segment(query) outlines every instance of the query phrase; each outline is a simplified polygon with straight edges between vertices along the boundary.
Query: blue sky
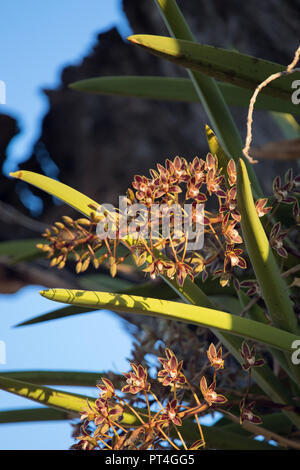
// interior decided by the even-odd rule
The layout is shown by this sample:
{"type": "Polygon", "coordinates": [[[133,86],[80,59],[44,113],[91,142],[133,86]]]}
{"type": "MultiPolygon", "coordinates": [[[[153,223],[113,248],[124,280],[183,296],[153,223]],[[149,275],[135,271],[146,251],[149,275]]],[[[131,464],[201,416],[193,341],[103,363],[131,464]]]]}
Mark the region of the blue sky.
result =
{"type": "MultiPolygon", "coordinates": [[[[129,31],[126,19],[121,9],[121,0],[3,0],[0,6],[1,29],[0,34],[0,79],[6,83],[6,99],[7,103],[3,110],[15,116],[19,120],[22,130],[22,134],[14,139],[9,150],[10,162],[20,161],[29,156],[30,149],[40,130],[41,118],[47,110],[47,100],[42,93],[42,88],[56,86],[59,81],[61,71],[66,65],[75,64],[91,49],[100,30],[105,30],[114,25],[118,27],[122,35],[126,35],[129,31]]],[[[12,162],[4,167],[7,171],[12,167],[12,162]]]]}
{"type": "MultiPolygon", "coordinates": [[[[61,70],[67,65],[78,63],[94,44],[96,35],[116,24],[123,36],[129,33],[129,29],[120,7],[121,0],[2,0],[0,6],[1,27],[0,32],[0,79],[6,83],[6,105],[0,105],[0,112],[8,113],[17,118],[21,127],[21,134],[12,141],[8,150],[9,160],[4,169],[5,173],[14,169],[16,165],[30,155],[31,148],[40,131],[41,119],[47,111],[47,101],[40,90],[45,87],[54,87],[58,84],[61,70]]],[[[34,369],[104,371],[110,369],[120,373],[129,367],[125,359],[129,355],[132,341],[117,318],[109,312],[103,312],[26,328],[12,329],[13,325],[25,319],[48,311],[58,306],[39,296],[40,286],[29,286],[12,296],[0,295],[1,328],[0,340],[6,343],[6,365],[0,365],[0,371],[34,369]]],[[[8,425],[0,425],[0,449],[66,449],[72,444],[70,424],[62,422],[55,423],[8,425]]],[[[0,410],[31,407],[34,403],[0,391],[0,410]]],[[[96,389],[75,389],[81,393],[88,393],[95,396],[96,389]]]]}
{"type": "MultiPolygon", "coordinates": [[[[42,286],[28,286],[13,296],[2,295],[0,299],[1,323],[1,339],[6,345],[6,365],[0,364],[0,373],[10,370],[37,370],[41,369],[56,370],[74,370],[98,372],[111,370],[120,373],[128,370],[128,364],[126,360],[130,353],[132,339],[124,330],[121,322],[114,314],[104,311],[21,328],[12,328],[16,323],[56,308],[59,306],[38,295],[42,286]]],[[[71,427],[67,422],[52,423],[16,424],[0,424],[0,449],[67,449],[72,442],[70,437],[71,427]],[[16,434],[22,438],[15,440],[16,434]]],[[[15,396],[6,392],[0,392],[0,410],[34,407],[36,403],[15,396]]],[[[61,387],[65,390],[69,390],[97,397],[97,388],[79,388],[61,387]]]]}

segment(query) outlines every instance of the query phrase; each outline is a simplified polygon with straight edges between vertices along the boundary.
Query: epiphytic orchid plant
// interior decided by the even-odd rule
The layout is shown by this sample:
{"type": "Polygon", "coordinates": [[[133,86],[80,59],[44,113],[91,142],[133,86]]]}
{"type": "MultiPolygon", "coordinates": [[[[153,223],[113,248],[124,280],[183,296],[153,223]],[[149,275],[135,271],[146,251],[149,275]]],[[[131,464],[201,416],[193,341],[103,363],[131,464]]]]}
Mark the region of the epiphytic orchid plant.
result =
{"type": "MultiPolygon", "coordinates": [[[[266,197],[262,192],[249,155],[249,139],[244,151],[228,107],[233,94],[241,106],[250,106],[250,124],[254,103],[264,109],[289,113],[300,113],[290,101],[292,77],[300,51],[288,68],[238,53],[199,44],[195,42],[175,0],[157,0],[156,3],[173,38],[144,35],[131,36],[128,40],[150,52],[188,69],[189,79],[149,77],[110,77],[90,79],[73,84],[70,88],[91,93],[114,94],[173,100],[198,101],[205,107],[214,132],[207,126],[208,154],[189,161],[179,155],[169,159],[146,175],[135,175],[125,198],[126,210],[110,210],[62,183],[28,171],[15,172],[12,176],[34,185],[75,208],[82,215],[78,220],[64,217],[43,234],[44,240],[36,246],[50,258],[50,265],[62,269],[69,260],[75,261],[77,274],[106,265],[114,279],[122,265],[132,263],[152,281],[125,289],[114,288],[112,292],[54,289],[40,292],[47,299],[71,305],[23,323],[32,324],[96,310],[106,309],[135,316],[148,316],[160,319],[154,328],[147,322],[137,340],[130,372],[124,373],[126,383],[118,376],[102,377],[87,373],[60,376],[59,372],[4,374],[0,377],[0,388],[48,406],[52,420],[81,415],[75,448],[88,449],[151,449],[170,448],[192,450],[207,448],[248,449],[271,449],[270,439],[280,447],[299,448],[300,410],[299,402],[300,378],[299,350],[300,342],[297,307],[299,280],[296,276],[299,266],[299,177],[289,171],[281,181],[280,175],[274,179],[273,195],[266,197]],[[94,385],[100,377],[98,400],[43,386],[49,384],[94,385]],[[216,410],[222,413],[222,419],[211,428],[200,425],[201,417],[216,410]],[[159,359],[151,372],[145,356],[148,352],[159,359]],[[251,439],[257,433],[264,437],[263,443],[251,439]],[[189,224],[176,225],[177,219],[189,224]],[[232,370],[237,382],[234,389],[232,370]]],[[[44,410],[39,410],[36,419],[42,419],[44,410]]]]}

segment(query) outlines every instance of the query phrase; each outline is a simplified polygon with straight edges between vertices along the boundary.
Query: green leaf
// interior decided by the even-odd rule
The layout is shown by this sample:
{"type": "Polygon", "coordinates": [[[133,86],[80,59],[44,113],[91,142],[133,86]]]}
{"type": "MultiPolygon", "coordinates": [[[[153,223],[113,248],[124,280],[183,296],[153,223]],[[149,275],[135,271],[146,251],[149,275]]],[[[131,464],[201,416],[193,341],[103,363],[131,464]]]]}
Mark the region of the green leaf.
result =
{"type": "Polygon", "coordinates": [[[48,177],[29,171],[25,171],[21,170],[14,173],[10,173],[10,176],[21,180],[33,185],[59,199],[66,203],[83,214],[88,217],[98,209],[99,204],[78,191],[60,182],[48,177]]]}
{"type": "MultiPolygon", "coordinates": [[[[285,138],[290,140],[291,139],[299,139],[300,137],[300,126],[292,115],[287,113],[282,109],[281,112],[273,112],[271,113],[272,117],[284,135],[285,138]]],[[[300,106],[296,106],[297,110],[300,106]]],[[[296,114],[292,112],[291,110],[291,113],[296,114]]]]}
{"type": "MultiPolygon", "coordinates": [[[[283,278],[281,277],[279,268],[274,257],[266,234],[256,211],[252,195],[250,183],[244,162],[240,159],[240,164],[238,168],[237,185],[237,198],[239,211],[241,215],[241,223],[243,235],[247,249],[256,277],[261,289],[264,300],[275,326],[284,330],[298,334],[297,320],[290,300],[287,286],[283,278]]],[[[291,356],[289,353],[286,358],[299,387],[300,387],[300,369],[291,362],[291,356]]]]}
{"type": "MultiPolygon", "coordinates": [[[[55,320],[66,318],[70,316],[73,316],[86,313],[91,313],[95,312],[99,310],[99,308],[78,307],[73,305],[65,307],[58,309],[52,310],[42,315],[15,325],[15,327],[19,327],[42,323],[50,321],[55,320]]],[[[216,301],[220,306],[222,302],[227,308],[228,303],[227,303],[226,299],[230,299],[229,295],[226,297],[224,296],[216,296],[211,298],[216,301]]],[[[164,296],[158,296],[155,298],[161,298],[165,300],[164,296]]],[[[169,297],[174,299],[174,295],[169,297]]],[[[234,302],[235,299],[236,298],[231,298],[234,302]]]]}
{"type": "MultiPolygon", "coordinates": [[[[68,86],[74,90],[99,95],[133,97],[147,99],[186,102],[199,102],[199,98],[191,80],[189,79],[168,77],[146,76],[108,76],[92,78],[75,82],[68,86]]],[[[230,106],[248,108],[252,94],[251,90],[235,86],[228,83],[220,82],[218,85],[227,105],[230,106]]],[[[292,103],[278,98],[271,97],[267,95],[259,94],[255,106],[256,109],[261,109],[283,113],[300,114],[300,108],[292,103]]]]}
{"type": "MultiPolygon", "coordinates": [[[[103,290],[103,278],[107,278],[104,284],[111,287],[110,291],[131,295],[136,295],[166,300],[173,300],[177,299],[177,295],[175,291],[165,283],[151,281],[140,284],[136,284],[124,289],[120,289],[121,284],[117,282],[114,290],[113,288],[116,278],[112,279],[111,277],[99,274],[101,275],[91,275],[92,281],[91,283],[88,278],[85,282],[81,282],[91,276],[84,276],[79,280],[82,287],[90,289],[95,288],[97,283],[97,288],[101,287],[102,291],[109,291],[105,287],[103,290]]],[[[77,307],[73,306],[69,306],[53,310],[42,315],[39,321],[33,323],[46,322],[50,320],[65,318],[69,316],[85,313],[94,312],[98,310],[98,308],[77,307]]],[[[217,305],[226,305],[225,296],[231,299],[234,294],[234,289],[227,287],[222,288],[217,280],[208,279],[202,286],[206,295],[218,295],[222,297],[222,303],[217,303],[217,305]]],[[[17,327],[26,326],[31,324],[31,320],[14,325],[17,327]]],[[[196,279],[196,283],[202,282],[196,279]]]]}
{"type": "Polygon", "coordinates": [[[28,409],[17,409],[2,411],[0,411],[0,424],[14,423],[33,422],[49,421],[68,420],[72,417],[64,411],[59,410],[50,408],[30,408],[28,409]]]}
{"type": "Polygon", "coordinates": [[[209,298],[215,305],[221,308],[226,312],[228,312],[234,315],[239,316],[241,312],[241,309],[239,300],[237,297],[222,295],[210,295],[209,298]]]}
{"type": "MultiPolygon", "coordinates": [[[[95,403],[95,399],[91,397],[87,397],[83,395],[67,392],[47,387],[5,377],[0,376],[0,389],[30,400],[43,405],[67,412],[70,419],[77,416],[83,411],[87,409],[87,400],[91,403],[95,403]]],[[[123,422],[125,424],[132,424],[136,423],[136,417],[130,414],[125,412],[123,422]]]]}
{"type": "MultiPolygon", "coordinates": [[[[216,329],[240,336],[249,338],[266,344],[285,351],[292,352],[291,344],[298,337],[287,332],[250,320],[242,318],[223,312],[207,308],[195,306],[189,306],[183,303],[148,298],[142,297],[103,292],[88,291],[61,289],[50,289],[40,294],[51,300],[83,307],[94,307],[133,314],[139,314],[161,318],[175,320],[216,329]]],[[[31,324],[38,319],[32,319],[29,324],[31,324]]]]}
{"type": "MultiPolygon", "coordinates": [[[[80,413],[82,410],[86,409],[87,403],[87,397],[83,395],[66,392],[47,387],[1,376],[0,377],[0,389],[6,391],[24,398],[27,398],[37,403],[69,412],[72,415],[80,413]]],[[[90,401],[94,403],[95,399],[89,397],[90,401]]]]}
{"type": "Polygon", "coordinates": [[[99,310],[99,308],[89,308],[85,306],[80,307],[71,305],[73,306],[64,307],[59,309],[52,310],[49,312],[34,318],[27,320],[14,326],[17,327],[28,326],[45,322],[67,318],[68,317],[86,313],[91,313],[95,312],[99,310]]]}
{"type": "Polygon", "coordinates": [[[51,385],[81,386],[88,386],[95,387],[97,383],[101,378],[103,374],[99,372],[68,371],[61,371],[39,370],[25,370],[20,371],[14,371],[2,372],[1,377],[6,378],[19,380],[36,384],[51,385]]]}
{"type": "Polygon", "coordinates": [[[102,291],[115,291],[126,290],[130,288],[134,287],[134,283],[126,281],[126,280],[118,278],[117,277],[113,278],[109,275],[99,274],[87,274],[89,275],[79,276],[79,283],[81,288],[88,289],[97,289],[101,288],[102,291]]]}
{"type": "MultiPolygon", "coordinates": [[[[202,428],[206,445],[206,449],[237,450],[280,450],[266,442],[260,442],[245,436],[241,436],[236,432],[223,431],[220,427],[219,429],[215,426],[202,426],[202,428]]],[[[189,431],[185,422],[183,422],[182,433],[185,439],[189,438],[190,442],[194,441],[199,432],[195,425],[189,427],[192,429],[189,431]]]]}
{"type": "MultiPolygon", "coordinates": [[[[152,282],[148,282],[132,286],[126,289],[119,289],[116,287],[121,287],[117,281],[115,291],[121,293],[132,295],[141,295],[146,297],[151,296],[167,300],[176,298],[176,293],[165,284],[160,282],[158,286],[157,284],[152,282]]],[[[34,324],[49,321],[56,319],[60,319],[84,313],[89,313],[98,311],[98,308],[93,308],[70,306],[69,306],[53,310],[42,315],[34,324]]],[[[99,278],[98,288],[100,284],[103,287],[102,278],[109,276],[97,275],[93,275],[94,284],[95,284],[99,278]]],[[[26,326],[32,324],[30,320],[16,325],[16,327],[26,326]]],[[[111,291],[116,279],[116,278],[109,277],[111,286],[111,291]]],[[[88,281],[80,284],[86,284],[86,287],[93,288],[95,285],[91,285],[88,281]]],[[[214,291],[213,286],[210,290],[214,291]]],[[[84,276],[83,279],[89,276],[84,276]]],[[[105,288],[104,291],[108,291],[105,288]]]]}
{"type": "MultiPolygon", "coordinates": [[[[194,71],[202,73],[219,80],[227,82],[234,85],[253,90],[263,81],[271,75],[286,70],[285,66],[237,52],[202,44],[198,44],[189,40],[184,40],[176,39],[160,36],[146,35],[140,34],[131,36],[127,39],[146,49],[150,52],[162,58],[194,71]]],[[[294,75],[282,77],[274,81],[262,90],[263,94],[290,101],[291,99],[292,82],[300,78],[300,73],[292,74],[294,75]]]]}
{"type": "Polygon", "coordinates": [[[44,256],[40,250],[36,248],[36,245],[42,241],[41,239],[23,239],[21,240],[6,241],[0,243],[0,257],[4,256],[9,258],[12,263],[16,263],[21,261],[25,261],[35,259],[44,256]]]}
{"type": "Polygon", "coordinates": [[[230,159],[225,152],[211,128],[207,125],[205,127],[207,140],[209,145],[210,151],[212,154],[217,156],[218,160],[218,166],[222,169],[222,173],[225,179],[226,185],[229,190],[231,188],[230,187],[228,183],[228,179],[227,166],[230,160],[230,159]]]}
{"type": "MultiPolygon", "coordinates": [[[[267,429],[284,436],[288,435],[290,432],[290,423],[286,416],[282,413],[274,413],[272,414],[268,414],[263,417],[263,426],[267,429]]],[[[222,430],[232,432],[237,432],[243,435],[248,435],[249,431],[245,429],[238,424],[234,423],[225,424],[222,430]]]]}
{"type": "Polygon", "coordinates": [[[259,284],[270,315],[276,326],[285,330],[292,332],[297,333],[297,322],[289,296],[288,289],[284,281],[281,277],[280,272],[272,252],[269,242],[255,208],[250,183],[244,162],[240,159],[240,164],[238,168],[237,187],[237,198],[239,211],[241,215],[241,223],[243,235],[247,249],[257,280],[259,284]]]}

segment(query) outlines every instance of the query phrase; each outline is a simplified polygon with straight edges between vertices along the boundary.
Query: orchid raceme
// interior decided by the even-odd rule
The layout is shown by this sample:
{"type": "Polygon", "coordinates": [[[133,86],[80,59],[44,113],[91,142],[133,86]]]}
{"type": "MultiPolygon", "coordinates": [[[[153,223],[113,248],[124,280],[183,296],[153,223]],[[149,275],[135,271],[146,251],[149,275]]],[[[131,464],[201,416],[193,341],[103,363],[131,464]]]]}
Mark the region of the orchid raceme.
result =
{"type": "MultiPolygon", "coordinates": [[[[198,273],[211,271],[212,276],[221,268],[231,274],[234,265],[244,269],[247,263],[239,256],[244,251],[240,248],[234,250],[234,243],[242,244],[242,240],[237,225],[238,214],[235,200],[234,213],[232,199],[233,191],[237,191],[233,183],[228,193],[216,157],[209,153],[204,160],[197,157],[190,163],[178,156],[172,161],[167,159],[164,166],[157,164],[157,170],[150,170],[150,178],[144,176],[136,175],[132,184],[134,191],[128,189],[126,220],[128,227],[126,234],[122,234],[123,213],[119,212],[116,216],[116,228],[111,239],[105,231],[105,238],[99,237],[96,232],[102,222],[99,210],[91,215],[91,220],[83,219],[74,220],[64,216],[62,222],[57,222],[43,234],[48,243],[37,245],[52,259],[51,266],[64,267],[70,253],[74,256],[77,263],[76,268],[77,272],[86,271],[92,261],[96,269],[103,263],[109,264],[111,275],[116,275],[119,264],[127,260],[122,256],[115,255],[119,243],[125,243],[138,266],[146,265],[144,272],[149,272],[152,279],[162,274],[172,278],[176,276],[178,282],[181,287],[187,276],[193,280],[198,273]],[[140,204],[139,209],[143,211],[144,225],[132,225],[131,219],[137,203],[140,204]],[[201,214],[199,204],[205,203],[210,198],[216,205],[215,212],[205,211],[201,214]],[[191,210],[188,233],[175,229],[182,220],[186,227],[187,210],[191,210]],[[167,249],[172,251],[172,259],[165,260],[155,254],[155,250],[160,250],[164,255],[167,249]],[[153,210],[158,210],[158,230],[153,230],[153,210]],[[199,270],[199,249],[202,249],[203,270],[199,270]],[[202,247],[201,237],[211,238],[210,243],[202,247]],[[167,224],[171,224],[166,237],[165,231],[167,224]],[[101,251],[100,257],[96,251],[101,251]],[[129,235],[131,242],[127,242],[129,235]]],[[[236,176],[235,163],[231,160],[227,168],[232,182],[236,176]]]]}
{"type": "MultiPolygon", "coordinates": [[[[181,385],[186,385],[186,389],[192,387],[180,371],[183,365],[183,361],[179,361],[171,349],[165,348],[166,359],[158,358],[164,369],[158,371],[156,379],[161,383],[162,373],[166,371],[173,380],[163,381],[162,385],[169,386],[172,392],[172,397],[165,400],[163,405],[152,390],[149,381],[148,371],[139,364],[131,364],[132,371],[123,374],[126,380],[126,385],[120,390],[124,395],[144,396],[146,400],[147,415],[140,410],[132,408],[129,402],[124,398],[119,397],[114,386],[108,378],[102,378],[103,385],[98,385],[100,392],[100,397],[91,403],[87,402],[86,409],[81,412],[81,419],[82,423],[77,441],[73,448],[82,450],[91,449],[130,450],[159,449],[159,443],[165,441],[171,445],[174,449],[178,449],[173,437],[180,440],[183,446],[187,451],[189,443],[185,442],[182,434],[178,431],[177,427],[183,428],[183,421],[191,416],[195,416],[216,404],[221,405],[227,402],[226,398],[215,392],[215,382],[207,387],[205,376],[201,379],[200,388],[205,400],[202,404],[194,392],[192,398],[197,403],[187,406],[182,406],[176,398],[176,386],[180,381],[181,385]],[[132,429],[128,425],[124,416],[127,409],[135,415],[139,425],[132,429]],[[151,396],[159,405],[159,412],[151,411],[149,401],[151,396]],[[180,380],[183,376],[184,380],[180,380]]],[[[200,439],[191,445],[190,449],[205,447],[205,441],[202,433],[202,429],[198,420],[198,428],[200,435],[200,439]]]]}

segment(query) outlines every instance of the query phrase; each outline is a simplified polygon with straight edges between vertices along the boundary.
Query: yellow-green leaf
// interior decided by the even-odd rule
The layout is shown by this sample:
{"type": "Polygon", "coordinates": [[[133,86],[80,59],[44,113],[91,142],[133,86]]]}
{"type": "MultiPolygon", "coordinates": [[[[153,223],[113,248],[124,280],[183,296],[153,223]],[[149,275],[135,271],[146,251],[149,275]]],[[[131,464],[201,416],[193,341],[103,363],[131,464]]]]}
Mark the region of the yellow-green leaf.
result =
{"type": "Polygon", "coordinates": [[[30,171],[21,170],[14,173],[10,173],[10,176],[21,180],[33,185],[59,199],[66,203],[88,217],[99,208],[99,204],[87,196],[72,188],[65,184],[43,175],[38,174],[30,171]]]}
{"type": "Polygon", "coordinates": [[[240,159],[240,164],[238,168],[237,187],[237,198],[239,211],[241,215],[241,223],[243,235],[252,265],[270,315],[276,326],[285,330],[296,333],[297,331],[297,322],[289,296],[288,289],[284,280],[280,277],[280,272],[272,252],[269,242],[255,208],[250,183],[244,162],[240,159]]]}
{"type": "MultiPolygon", "coordinates": [[[[87,400],[91,403],[95,403],[95,398],[87,397],[83,395],[67,392],[55,389],[22,381],[0,376],[0,389],[30,400],[43,405],[67,412],[70,418],[75,417],[83,411],[87,409],[87,400]]],[[[136,417],[131,414],[125,412],[123,422],[126,424],[132,424],[136,423],[136,417]]]]}
{"type": "Polygon", "coordinates": [[[46,291],[42,291],[41,295],[51,300],[71,304],[75,306],[90,307],[101,309],[110,309],[114,311],[153,316],[160,318],[175,320],[216,329],[264,343],[285,351],[292,352],[291,345],[294,340],[299,339],[297,336],[270,326],[251,320],[235,316],[228,313],[204,307],[192,306],[182,303],[142,297],[103,292],[62,289],[51,289],[46,291]]]}
{"type": "MultiPolygon", "coordinates": [[[[132,42],[146,49],[154,54],[191,70],[200,72],[216,79],[230,83],[234,85],[250,89],[254,91],[258,84],[274,73],[285,71],[285,66],[237,52],[185,40],[169,38],[169,37],[140,34],[131,36],[128,39],[132,42]]],[[[291,76],[285,76],[273,82],[262,90],[262,93],[289,101],[291,100],[291,85],[294,80],[300,79],[300,73],[296,73],[291,76]]]]}
{"type": "Polygon", "coordinates": [[[217,156],[218,160],[218,164],[219,168],[222,168],[222,174],[224,175],[225,181],[229,190],[228,181],[227,166],[230,160],[230,159],[223,149],[214,133],[211,128],[207,125],[205,127],[206,132],[206,136],[210,150],[212,154],[217,156]]]}

